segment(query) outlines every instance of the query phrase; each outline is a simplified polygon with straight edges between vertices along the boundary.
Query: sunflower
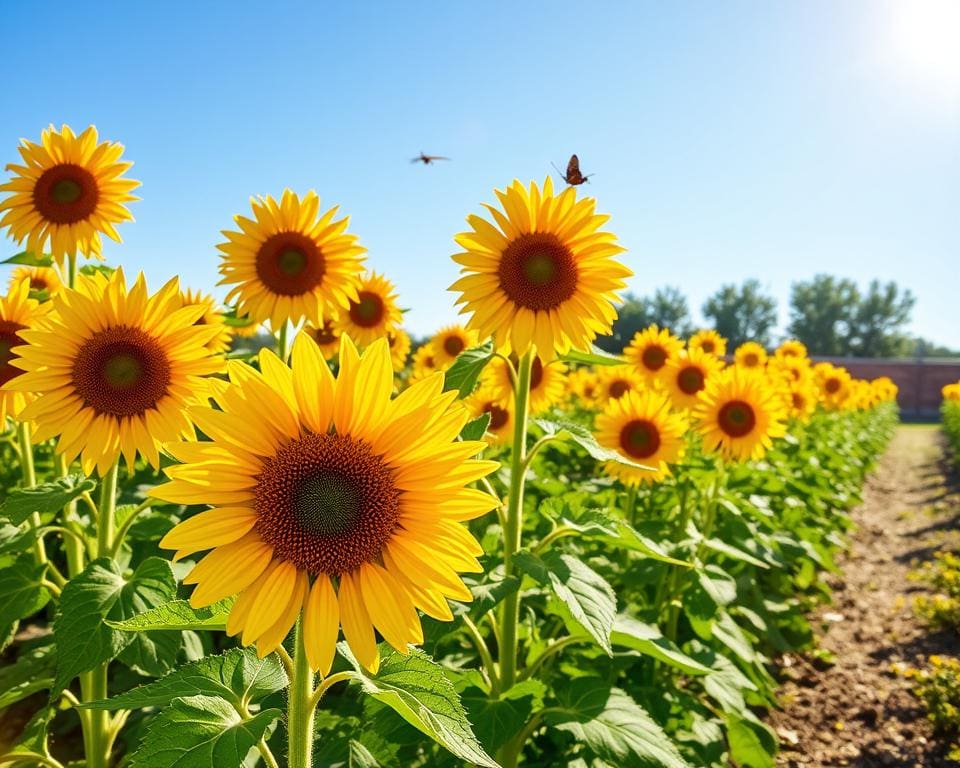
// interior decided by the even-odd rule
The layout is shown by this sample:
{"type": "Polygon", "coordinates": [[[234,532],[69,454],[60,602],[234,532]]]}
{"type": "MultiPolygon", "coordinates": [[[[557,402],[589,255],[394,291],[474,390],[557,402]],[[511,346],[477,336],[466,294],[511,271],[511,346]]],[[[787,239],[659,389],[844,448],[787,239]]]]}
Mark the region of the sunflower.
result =
{"type": "Polygon", "coordinates": [[[597,418],[597,440],[602,446],[615,450],[628,460],[651,467],[657,471],[652,471],[616,462],[606,462],[604,470],[627,485],[658,482],[671,473],[668,464],[677,462],[684,454],[684,437],[687,427],[686,418],[681,414],[672,411],[669,395],[659,391],[647,390],[643,392],[630,391],[620,398],[610,400],[597,418]]]}
{"type": "Polygon", "coordinates": [[[766,365],[767,359],[767,354],[763,346],[756,342],[749,341],[742,344],[736,349],[734,359],[737,366],[749,369],[761,369],[766,365]]]}
{"type": "Polygon", "coordinates": [[[253,219],[237,215],[235,219],[240,231],[222,231],[228,241],[217,246],[222,255],[220,284],[233,285],[226,299],[228,304],[238,299],[240,313],[249,313],[258,324],[269,320],[275,331],[286,321],[299,322],[304,317],[315,326],[349,307],[357,298],[365,251],[355,235],[346,233],[349,217],[333,220],[339,208],[333,207],[318,217],[320,201],[316,193],[310,190],[302,199],[288,189],[283,192],[279,203],[271,196],[251,198],[253,219]]]}
{"type": "Polygon", "coordinates": [[[477,337],[475,332],[469,331],[460,325],[450,325],[437,332],[430,341],[437,355],[440,366],[446,368],[454,362],[461,352],[476,345],[477,337]]]}
{"type": "Polygon", "coordinates": [[[876,392],[879,402],[891,402],[896,400],[898,392],[898,387],[888,376],[882,376],[872,380],[871,385],[876,392]]]}
{"type": "Polygon", "coordinates": [[[788,415],[793,418],[803,423],[807,423],[816,408],[818,400],[816,387],[810,378],[800,380],[787,383],[785,393],[788,415]]]}
{"type": "Polygon", "coordinates": [[[822,362],[814,366],[814,375],[820,391],[820,400],[828,410],[837,410],[843,408],[852,393],[852,377],[846,369],[827,362],[822,362]]]}
{"type": "Polygon", "coordinates": [[[597,377],[599,389],[598,400],[601,404],[605,404],[607,400],[620,398],[628,391],[642,391],[647,387],[643,377],[634,365],[605,366],[598,369],[597,377]]]}
{"type": "Polygon", "coordinates": [[[18,244],[27,239],[26,251],[38,257],[48,250],[57,262],[80,253],[90,257],[102,258],[101,232],[116,241],[121,241],[114,225],[133,218],[124,203],[139,199],[130,194],[141,182],[121,177],[133,164],[120,161],[124,146],[111,142],[98,143],[97,130],[92,125],[77,137],[66,124],[58,131],[51,125],[42,132],[40,145],[23,139],[19,148],[24,165],[8,164],[7,168],[15,177],[0,186],[0,192],[11,193],[0,202],[0,228],[8,226],[10,235],[18,244]]]}
{"type": "Polygon", "coordinates": [[[45,300],[56,294],[63,286],[57,271],[49,267],[37,266],[20,266],[15,268],[11,274],[9,285],[10,290],[24,280],[29,281],[29,289],[32,295],[39,300],[45,300]]]}
{"type": "Polygon", "coordinates": [[[230,330],[233,337],[248,338],[256,336],[260,332],[261,324],[255,321],[247,314],[241,314],[237,312],[237,308],[233,307],[230,311],[230,314],[237,318],[240,324],[231,324],[230,330]]]}
{"type": "Polygon", "coordinates": [[[508,444],[512,442],[514,423],[514,401],[512,397],[502,398],[494,388],[489,386],[483,386],[467,398],[465,402],[473,418],[477,418],[485,413],[490,414],[490,421],[487,427],[487,440],[491,445],[508,444]]]}
{"type": "Polygon", "coordinates": [[[691,350],[698,349],[707,354],[713,355],[717,357],[722,357],[726,354],[727,340],[716,331],[708,329],[698,331],[691,336],[688,342],[688,348],[691,350]]]}
{"type": "Polygon", "coordinates": [[[304,327],[303,331],[312,338],[319,348],[325,360],[332,360],[339,356],[341,334],[332,321],[326,320],[318,328],[308,324],[304,327]]]}
{"type": "Polygon", "coordinates": [[[699,403],[698,394],[705,388],[707,380],[722,369],[723,363],[712,354],[704,352],[701,348],[693,348],[669,360],[659,380],[666,385],[676,407],[681,409],[694,407],[699,403]]]}
{"type": "Polygon", "coordinates": [[[582,366],[570,372],[567,378],[568,395],[579,407],[589,409],[598,404],[601,399],[601,389],[598,374],[588,367],[582,366]]]}
{"type": "Polygon", "coordinates": [[[413,354],[411,366],[410,384],[441,370],[437,365],[436,356],[431,344],[426,343],[418,347],[413,354]]]}
{"type": "Polygon", "coordinates": [[[943,400],[952,402],[956,401],[960,401],[960,381],[947,384],[941,388],[941,393],[943,400]]]}
{"type": "Polygon", "coordinates": [[[211,354],[220,355],[225,354],[229,351],[233,334],[231,328],[224,322],[224,313],[217,305],[212,296],[189,289],[181,293],[182,306],[200,306],[204,308],[204,312],[194,324],[218,328],[217,332],[206,345],[211,354]]]}
{"type": "Polygon", "coordinates": [[[363,276],[358,288],[358,296],[350,300],[347,310],[340,315],[335,323],[341,333],[348,335],[358,344],[365,346],[379,338],[384,337],[397,328],[402,320],[402,313],[397,304],[397,297],[394,285],[384,277],[373,271],[363,276]]]}
{"type": "Polygon", "coordinates": [[[657,325],[652,325],[643,331],[637,332],[624,351],[624,355],[628,362],[632,362],[648,381],[653,381],[664,369],[668,362],[679,356],[683,348],[683,341],[674,336],[666,329],[659,329],[657,325]]]}
{"type": "Polygon", "coordinates": [[[411,347],[411,338],[401,327],[387,333],[387,339],[391,354],[391,358],[394,370],[398,372],[404,370],[411,347]]]}
{"type": "Polygon", "coordinates": [[[781,343],[774,353],[776,358],[798,358],[803,359],[807,358],[807,348],[803,343],[795,339],[788,339],[781,343]]]}
{"type": "Polygon", "coordinates": [[[199,306],[182,307],[177,278],[170,280],[159,292],[149,297],[142,273],[128,292],[121,268],[109,276],[79,277],[77,290],[64,289],[52,300],[53,310],[40,328],[19,332],[28,345],[15,348],[21,358],[15,364],[26,371],[7,385],[21,392],[35,392],[39,396],[20,413],[20,418],[37,422],[34,439],[37,443],[59,435],[57,450],[70,464],[79,454],[84,473],[90,474],[95,466],[103,476],[122,454],[131,468],[138,452],[157,468],[160,444],[193,434],[193,428],[183,406],[205,387],[200,377],[223,370],[223,359],[211,356],[205,346],[218,331],[215,327],[194,324],[204,310],[199,306]]]}
{"type": "Polygon", "coordinates": [[[693,413],[699,432],[703,434],[705,448],[709,451],[719,450],[724,457],[743,461],[749,458],[760,459],[772,445],[772,439],[786,434],[784,420],[786,416],[783,399],[777,389],[770,385],[762,373],[734,366],[710,378],[700,396],[701,401],[693,413]]]}
{"type": "Polygon", "coordinates": [[[14,364],[19,361],[19,351],[25,340],[22,333],[35,325],[37,320],[46,314],[49,308],[49,303],[41,304],[30,296],[31,289],[29,277],[10,286],[6,296],[0,295],[0,432],[6,428],[6,416],[17,418],[27,402],[33,399],[33,394],[28,391],[11,391],[6,385],[23,375],[23,371],[14,364]]]}
{"type": "Polygon", "coordinates": [[[440,621],[453,619],[447,599],[472,600],[458,573],[480,571],[480,546],[460,522],[485,514],[498,503],[494,497],[466,486],[495,470],[498,463],[473,459],[485,443],[456,440],[469,415],[453,392],[442,392],[442,375],[423,380],[392,400],[393,376],[387,340],[375,341],[361,357],[349,337],[342,338],[338,379],[332,375],[315,343],[302,333],[293,344],[291,368],[268,350],[260,351],[260,372],[237,361],[228,364],[229,381],[215,397],[220,408],[194,408],[191,415],[211,441],[173,444],[168,449],[183,464],[165,470],[171,481],[152,490],[151,495],[174,503],[207,504],[215,507],[177,525],[160,543],[179,558],[210,549],[183,581],[196,586],[190,600],[198,608],[239,593],[226,624],[228,633],[256,646],[261,657],[277,649],[300,614],[309,665],[325,674],[330,670],[340,629],[358,661],[374,673],[380,664],[374,629],[400,653],[423,639],[417,608],[440,621]]]}
{"type": "MultiPolygon", "coordinates": [[[[566,386],[565,382],[567,366],[558,360],[545,364],[538,355],[532,359],[530,378],[529,410],[532,415],[542,413],[563,399],[566,386]]],[[[484,382],[490,386],[500,400],[510,400],[515,398],[512,372],[504,359],[496,356],[484,371],[484,382]]],[[[513,359],[514,369],[517,361],[513,359]]]]}
{"type": "Polygon", "coordinates": [[[472,230],[456,235],[455,240],[465,251],[452,256],[464,275],[449,288],[461,294],[455,303],[463,305],[461,312],[472,314],[466,327],[477,332],[480,339],[493,338],[496,349],[522,357],[534,345],[540,357],[547,362],[573,348],[586,349],[598,334],[609,334],[616,316],[617,291],[625,288],[624,280],[633,273],[613,258],[624,251],[613,234],[599,229],[609,217],[597,214],[593,198],[576,199],[574,186],[555,196],[551,178],[545,180],[542,191],[534,181],[526,188],[517,180],[504,191],[495,190],[503,210],[486,205],[496,224],[473,214],[466,219],[472,230]]]}

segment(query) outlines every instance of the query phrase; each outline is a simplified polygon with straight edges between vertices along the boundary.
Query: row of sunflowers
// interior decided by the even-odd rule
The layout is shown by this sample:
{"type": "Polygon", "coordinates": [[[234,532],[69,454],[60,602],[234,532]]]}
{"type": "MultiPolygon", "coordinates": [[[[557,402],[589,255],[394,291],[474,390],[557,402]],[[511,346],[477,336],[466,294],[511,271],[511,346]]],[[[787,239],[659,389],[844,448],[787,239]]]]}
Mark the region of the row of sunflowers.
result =
{"type": "Polygon", "coordinates": [[[152,294],[144,278],[101,264],[102,235],[117,240],[136,186],[120,145],[62,127],[23,144],[2,191],[0,226],[23,248],[0,306],[0,591],[9,597],[0,605],[0,711],[19,726],[0,746],[0,765],[173,767],[329,766],[772,766],[777,740],[760,715],[776,702],[772,658],[814,641],[804,614],[828,593],[819,575],[832,567],[864,479],[897,420],[893,382],[855,380],[844,369],[810,360],[801,344],[789,340],[771,353],[753,342],[731,351],[713,330],[682,340],[655,326],[637,334],[620,356],[601,354],[591,342],[610,331],[629,269],[594,200],[551,183],[511,184],[456,238],[461,277],[451,286],[467,322],[442,329],[413,351],[393,284],[365,267],[366,251],[334,207],[323,212],[315,192],[256,198],[219,247],[229,309],[171,279],[152,294]]]}
{"type": "Polygon", "coordinates": [[[941,409],[941,413],[944,431],[953,457],[960,464],[960,381],[943,386],[942,391],[943,399],[941,409]]]}

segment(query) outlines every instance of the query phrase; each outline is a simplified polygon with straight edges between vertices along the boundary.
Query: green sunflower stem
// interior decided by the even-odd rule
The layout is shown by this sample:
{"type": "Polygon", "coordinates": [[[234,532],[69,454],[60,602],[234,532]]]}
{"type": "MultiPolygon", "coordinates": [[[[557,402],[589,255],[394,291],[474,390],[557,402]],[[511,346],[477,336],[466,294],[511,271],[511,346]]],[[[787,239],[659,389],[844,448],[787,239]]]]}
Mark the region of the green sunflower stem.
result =
{"type": "MultiPolygon", "coordinates": [[[[521,359],[519,363],[515,393],[515,419],[511,463],[510,485],[504,531],[504,570],[508,577],[513,574],[513,556],[521,549],[522,521],[530,384],[533,355],[529,350],[521,359]]],[[[520,605],[519,591],[506,596],[502,607],[499,658],[500,668],[501,692],[506,692],[515,684],[517,676],[518,646],[518,629],[520,605]]]]}
{"type": "MultiPolygon", "coordinates": [[[[17,428],[21,459],[21,465],[24,487],[30,488],[36,486],[36,477],[31,436],[30,422],[21,422],[17,428]]],[[[36,562],[39,566],[48,562],[44,543],[42,537],[38,535],[32,546],[36,562]]],[[[42,523],[39,513],[35,512],[30,517],[30,524],[33,529],[39,529],[42,523]]]]}
{"type": "Polygon", "coordinates": [[[99,510],[97,525],[97,557],[108,557],[112,556],[113,541],[115,530],[117,484],[119,468],[119,462],[115,462],[101,481],[99,510]]]}
{"type": "Polygon", "coordinates": [[[293,668],[288,693],[288,768],[312,768],[314,719],[317,703],[314,698],[314,673],[310,668],[304,643],[304,634],[299,618],[295,630],[293,668]]]}
{"type": "MultiPolygon", "coordinates": [[[[68,573],[71,578],[81,572],[85,566],[85,550],[82,538],[83,534],[79,532],[80,539],[72,536],[64,537],[63,543],[68,567],[68,573]]],[[[65,526],[77,531],[76,511],[77,503],[74,499],[63,509],[63,521],[65,526]]],[[[58,478],[65,478],[69,473],[69,468],[62,454],[56,454],[54,458],[55,469],[58,478]]]]}
{"type": "Polygon", "coordinates": [[[277,334],[277,354],[281,360],[286,361],[288,352],[288,333],[289,323],[284,320],[277,334]]]}
{"type": "Polygon", "coordinates": [[[71,289],[75,287],[77,276],[77,254],[72,254],[68,256],[67,285],[71,289]]]}

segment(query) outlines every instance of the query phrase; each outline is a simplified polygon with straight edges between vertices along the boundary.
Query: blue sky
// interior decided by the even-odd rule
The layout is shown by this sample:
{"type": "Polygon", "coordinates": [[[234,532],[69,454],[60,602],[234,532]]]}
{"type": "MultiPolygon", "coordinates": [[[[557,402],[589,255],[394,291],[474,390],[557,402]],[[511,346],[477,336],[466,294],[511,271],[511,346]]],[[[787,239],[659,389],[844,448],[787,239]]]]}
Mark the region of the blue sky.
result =
{"type": "Polygon", "coordinates": [[[636,294],[673,284],[687,294],[698,318],[701,302],[721,284],[756,276],[779,300],[785,321],[790,283],[824,271],[866,282],[872,277],[898,281],[917,295],[913,332],[960,348],[960,58],[955,54],[960,16],[919,0],[798,0],[794,2],[581,2],[290,3],[232,2],[97,3],[4,1],[0,6],[7,71],[0,121],[0,164],[14,161],[19,138],[36,139],[47,123],[96,124],[103,137],[124,142],[144,199],[132,206],[137,222],[121,227],[124,243],[104,248],[109,261],[145,271],[152,286],[177,273],[188,286],[212,290],[218,278],[215,244],[251,195],[317,189],[324,204],[340,204],[369,252],[369,264],[397,282],[409,329],[423,335],[456,317],[448,287],[458,273],[449,255],[466,216],[514,178],[541,179],[575,151],[593,178],[589,187],[628,251],[636,294]],[[421,150],[452,156],[451,163],[422,168],[407,161],[421,150]]]}

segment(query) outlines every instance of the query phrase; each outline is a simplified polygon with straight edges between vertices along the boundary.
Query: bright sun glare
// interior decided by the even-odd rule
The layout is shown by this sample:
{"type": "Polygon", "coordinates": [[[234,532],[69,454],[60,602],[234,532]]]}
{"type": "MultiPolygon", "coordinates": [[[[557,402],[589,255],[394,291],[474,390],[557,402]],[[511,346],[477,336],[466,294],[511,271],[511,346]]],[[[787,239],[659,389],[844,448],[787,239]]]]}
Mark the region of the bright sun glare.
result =
{"type": "Polygon", "coordinates": [[[947,98],[960,99],[960,0],[898,0],[892,4],[889,22],[890,46],[900,68],[921,86],[934,89],[947,98]]]}

